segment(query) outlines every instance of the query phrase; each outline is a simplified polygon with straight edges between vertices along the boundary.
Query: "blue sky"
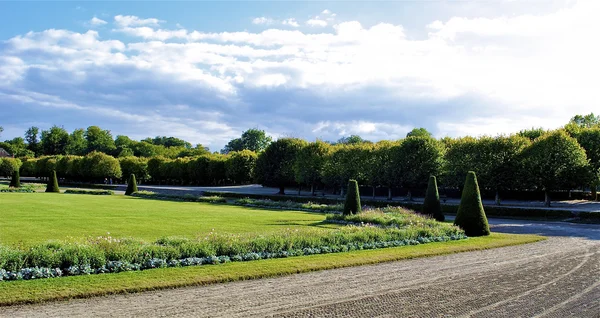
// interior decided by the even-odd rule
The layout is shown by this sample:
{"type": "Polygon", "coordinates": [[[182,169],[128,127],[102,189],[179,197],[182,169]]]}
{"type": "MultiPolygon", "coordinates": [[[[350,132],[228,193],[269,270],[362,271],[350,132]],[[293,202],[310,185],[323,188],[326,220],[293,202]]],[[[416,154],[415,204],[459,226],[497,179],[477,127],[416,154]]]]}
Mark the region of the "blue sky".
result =
{"type": "Polygon", "coordinates": [[[600,25],[594,14],[600,10],[598,1],[517,1],[499,0],[495,1],[416,1],[346,2],[340,1],[272,2],[146,2],[140,1],[118,2],[0,2],[0,122],[5,129],[2,139],[20,136],[32,125],[45,129],[55,124],[70,130],[95,125],[137,138],[160,135],[176,136],[217,150],[248,128],[258,127],[273,135],[332,140],[355,133],[372,140],[402,138],[412,127],[425,127],[439,137],[509,133],[533,126],[556,128],[575,114],[598,110],[597,82],[599,49],[595,39],[600,25]]]}

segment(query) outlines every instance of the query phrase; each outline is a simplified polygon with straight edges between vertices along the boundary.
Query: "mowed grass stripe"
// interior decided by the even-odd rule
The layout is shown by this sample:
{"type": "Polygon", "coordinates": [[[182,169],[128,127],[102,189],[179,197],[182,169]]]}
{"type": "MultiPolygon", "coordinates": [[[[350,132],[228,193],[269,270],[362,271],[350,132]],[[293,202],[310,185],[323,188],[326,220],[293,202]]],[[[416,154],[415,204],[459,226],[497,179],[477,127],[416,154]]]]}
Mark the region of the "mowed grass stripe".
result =
{"type": "Polygon", "coordinates": [[[151,241],[164,236],[182,236],[192,238],[210,233],[266,234],[289,228],[296,228],[314,226],[333,228],[338,226],[320,223],[326,218],[324,214],[306,212],[258,209],[228,205],[202,203],[162,201],[136,198],[124,196],[103,196],[42,193],[25,194],[17,193],[1,193],[0,198],[0,244],[7,245],[21,244],[26,246],[51,240],[66,240],[109,235],[116,238],[129,237],[151,241]]]}
{"type": "Polygon", "coordinates": [[[130,272],[84,276],[77,276],[27,281],[0,282],[0,306],[29,303],[135,292],[189,286],[195,286],[242,280],[279,276],[321,270],[369,264],[479,250],[536,242],[546,238],[534,235],[520,235],[492,233],[492,236],[472,238],[466,240],[373,250],[367,250],[333,254],[326,254],[279,259],[274,259],[190,267],[157,269],[138,272],[130,272]]]}

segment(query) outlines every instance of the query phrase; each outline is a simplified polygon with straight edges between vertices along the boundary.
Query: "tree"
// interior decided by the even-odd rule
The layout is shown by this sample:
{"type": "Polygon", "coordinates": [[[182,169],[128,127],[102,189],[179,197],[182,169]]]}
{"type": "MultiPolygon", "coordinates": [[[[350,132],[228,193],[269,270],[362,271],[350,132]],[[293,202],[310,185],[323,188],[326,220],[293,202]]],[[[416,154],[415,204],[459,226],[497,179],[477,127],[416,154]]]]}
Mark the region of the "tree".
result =
{"type": "Polygon", "coordinates": [[[125,193],[125,195],[131,195],[136,192],[138,192],[138,189],[135,174],[131,174],[129,179],[125,193]]]}
{"type": "Polygon", "coordinates": [[[315,195],[315,184],[321,181],[326,159],[330,151],[330,145],[322,141],[318,140],[317,141],[309,144],[301,149],[296,157],[294,165],[295,179],[300,184],[310,185],[311,189],[311,194],[315,195]]]}
{"type": "Polygon", "coordinates": [[[63,128],[55,125],[48,130],[42,131],[41,136],[41,141],[43,153],[46,155],[52,155],[67,154],[67,148],[69,137],[69,133],[63,128]]]}
{"type": "Polygon", "coordinates": [[[593,179],[590,185],[592,192],[592,199],[597,201],[597,189],[600,184],[600,128],[586,128],[580,130],[576,136],[577,141],[585,151],[591,167],[593,175],[593,179]]]}
{"type": "Polygon", "coordinates": [[[226,177],[230,180],[237,184],[242,184],[251,182],[254,174],[254,170],[258,156],[255,152],[248,150],[238,151],[230,152],[227,157],[225,163],[226,177]]]}
{"type": "Polygon", "coordinates": [[[254,152],[259,153],[265,150],[269,145],[273,141],[271,137],[266,135],[265,131],[257,129],[249,129],[242,134],[241,138],[237,138],[232,140],[220,151],[225,154],[234,151],[249,150],[254,152]]]}
{"type": "Polygon", "coordinates": [[[20,177],[19,169],[15,169],[14,173],[13,173],[11,181],[9,187],[16,188],[21,188],[20,177]]]}
{"type": "Polygon", "coordinates": [[[571,137],[563,130],[559,130],[547,134],[537,139],[522,152],[524,167],[530,184],[545,192],[545,205],[550,207],[550,192],[559,189],[572,188],[578,185],[587,185],[593,179],[592,172],[587,159],[585,150],[581,147],[575,139],[571,137]]]}
{"type": "Polygon", "coordinates": [[[138,177],[141,180],[148,180],[150,177],[148,170],[148,160],[147,158],[128,156],[130,157],[123,157],[119,158],[119,162],[122,172],[123,176],[131,175],[133,174],[137,176],[136,181],[138,177]]]}
{"type": "Polygon", "coordinates": [[[0,148],[4,148],[7,151],[12,154],[16,157],[35,157],[35,153],[28,149],[26,144],[24,138],[20,137],[16,137],[11,140],[7,140],[4,142],[0,142],[0,148]]]}
{"type": "Polygon", "coordinates": [[[21,160],[17,158],[0,158],[0,176],[3,176],[8,177],[12,176],[15,170],[19,170],[22,164],[21,160]]]}
{"type": "Polygon", "coordinates": [[[600,127],[600,116],[594,115],[594,113],[591,113],[587,115],[577,115],[571,118],[569,124],[574,124],[581,128],[589,128],[600,127]]]}
{"type": "Polygon", "coordinates": [[[538,128],[534,128],[523,130],[520,131],[517,135],[528,138],[532,141],[545,134],[546,132],[547,131],[540,127],[538,128]]]}
{"type": "Polygon", "coordinates": [[[408,199],[412,200],[411,190],[417,188],[424,187],[429,176],[439,174],[441,170],[443,162],[443,156],[444,150],[442,144],[438,141],[429,137],[407,137],[401,144],[399,148],[398,157],[393,161],[401,168],[400,177],[400,184],[404,187],[408,189],[408,199]]]}
{"type": "Polygon", "coordinates": [[[81,129],[75,129],[69,136],[66,149],[66,153],[71,155],[75,155],[82,156],[87,154],[87,141],[85,138],[85,130],[81,129]]]}
{"type": "Polygon", "coordinates": [[[501,136],[495,138],[484,144],[488,154],[487,177],[488,179],[486,183],[488,187],[496,191],[495,201],[498,206],[501,200],[500,191],[518,188],[524,183],[522,178],[523,164],[521,160],[521,153],[531,142],[528,138],[515,135],[507,137],[501,136]]]}
{"type": "Polygon", "coordinates": [[[263,152],[259,154],[257,161],[255,173],[255,179],[265,186],[274,186],[279,188],[279,194],[285,194],[285,187],[295,185],[294,165],[295,159],[300,149],[306,145],[306,141],[294,138],[281,138],[268,146],[263,152]]]}
{"type": "Polygon", "coordinates": [[[83,170],[86,177],[92,180],[101,180],[105,178],[113,178],[117,179],[121,178],[122,174],[121,168],[118,160],[111,156],[101,152],[91,152],[83,158],[83,170]]]}
{"type": "Polygon", "coordinates": [[[360,197],[357,180],[349,180],[348,185],[348,189],[344,206],[343,214],[345,215],[356,214],[361,212],[361,206],[360,197]]]}
{"type": "Polygon", "coordinates": [[[344,137],[340,138],[337,142],[336,144],[356,144],[367,143],[371,143],[371,141],[363,139],[363,138],[357,135],[350,135],[352,136],[344,137]]]}
{"type": "Polygon", "coordinates": [[[28,145],[28,149],[35,153],[36,157],[37,156],[41,154],[41,146],[38,137],[39,132],[39,128],[34,126],[32,126],[26,131],[25,136],[25,141],[26,139],[28,145]]]}
{"type": "Polygon", "coordinates": [[[460,204],[457,213],[454,224],[462,228],[467,236],[485,236],[490,234],[490,230],[483,206],[475,172],[470,171],[467,175],[464,187],[462,192],[460,204]]]}
{"type": "MultiPolygon", "coordinates": [[[[385,178],[387,167],[390,163],[389,156],[389,150],[395,143],[388,141],[380,141],[373,145],[371,149],[369,149],[369,154],[364,168],[365,172],[365,184],[372,186],[372,197],[374,200],[376,193],[376,187],[386,185],[385,178]]],[[[388,194],[392,194],[390,190],[388,194]]]]}
{"type": "Polygon", "coordinates": [[[323,178],[325,182],[334,186],[334,188],[340,186],[340,196],[344,196],[346,184],[351,178],[361,182],[366,179],[366,171],[365,167],[368,163],[369,152],[372,147],[370,144],[337,144],[331,148],[331,152],[325,162],[323,170],[323,178]]]}
{"type": "Polygon", "coordinates": [[[430,176],[429,180],[426,194],[423,206],[423,211],[422,209],[423,214],[431,216],[442,223],[445,219],[443,212],[442,214],[440,199],[438,190],[437,181],[435,176],[430,176]]]}
{"type": "Polygon", "coordinates": [[[407,133],[406,137],[429,137],[429,138],[433,137],[431,133],[424,128],[414,128],[408,133],[407,133]]]}
{"type": "Polygon", "coordinates": [[[49,179],[46,190],[44,191],[47,192],[60,193],[60,189],[58,183],[57,175],[55,170],[53,170],[49,179]]]}
{"type": "Polygon", "coordinates": [[[109,130],[103,130],[97,126],[91,126],[87,128],[85,133],[85,137],[87,141],[87,152],[90,153],[94,151],[102,152],[107,154],[111,154],[116,148],[115,143],[109,130]]]}

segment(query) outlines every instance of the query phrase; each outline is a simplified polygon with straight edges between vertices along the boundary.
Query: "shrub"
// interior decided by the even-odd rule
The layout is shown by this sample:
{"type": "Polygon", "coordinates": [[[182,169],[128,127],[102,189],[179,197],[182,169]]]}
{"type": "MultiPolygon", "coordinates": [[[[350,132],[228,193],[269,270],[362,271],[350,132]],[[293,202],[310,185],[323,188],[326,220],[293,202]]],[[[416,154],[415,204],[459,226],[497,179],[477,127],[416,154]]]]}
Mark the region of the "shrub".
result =
{"type": "Polygon", "coordinates": [[[135,174],[131,174],[129,179],[126,191],[125,190],[125,195],[130,195],[138,191],[138,189],[135,174]]]}
{"type": "Polygon", "coordinates": [[[79,194],[98,195],[113,195],[114,193],[113,191],[109,190],[85,190],[73,189],[69,189],[64,192],[66,194],[79,194]]]}
{"type": "Polygon", "coordinates": [[[491,234],[481,199],[480,192],[475,172],[470,171],[467,176],[463,190],[460,203],[454,224],[462,228],[467,236],[483,236],[491,234]]]}
{"type": "Polygon", "coordinates": [[[346,215],[360,213],[361,209],[360,196],[358,188],[358,184],[356,180],[349,180],[348,189],[344,206],[343,214],[346,215]]]}
{"type": "Polygon", "coordinates": [[[9,187],[15,188],[19,188],[21,187],[20,180],[20,176],[19,169],[15,169],[9,187]]]}
{"type": "Polygon", "coordinates": [[[442,223],[445,219],[444,214],[442,213],[439,194],[437,185],[437,181],[435,176],[430,176],[427,190],[422,210],[424,214],[429,215],[442,223]]]}
{"type": "Polygon", "coordinates": [[[56,175],[56,171],[52,171],[52,174],[47,185],[46,191],[44,192],[51,192],[60,193],[60,189],[58,183],[57,177],[56,175]]]}

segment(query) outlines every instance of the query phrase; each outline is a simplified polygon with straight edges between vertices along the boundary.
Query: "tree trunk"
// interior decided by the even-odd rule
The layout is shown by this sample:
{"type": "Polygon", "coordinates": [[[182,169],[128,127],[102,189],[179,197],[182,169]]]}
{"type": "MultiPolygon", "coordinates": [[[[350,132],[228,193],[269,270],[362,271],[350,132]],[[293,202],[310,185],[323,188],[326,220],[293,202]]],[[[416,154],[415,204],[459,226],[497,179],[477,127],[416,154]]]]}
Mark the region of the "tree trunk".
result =
{"type": "Polygon", "coordinates": [[[495,196],[495,204],[497,205],[501,205],[500,194],[499,196],[499,192],[497,189],[495,196]]]}
{"type": "Polygon", "coordinates": [[[282,185],[281,187],[280,185],[278,194],[281,195],[285,195],[285,189],[282,185]]]}
{"type": "Polygon", "coordinates": [[[550,195],[548,190],[545,190],[545,205],[546,207],[550,207],[551,206],[551,202],[550,195]]]}
{"type": "Polygon", "coordinates": [[[311,184],[311,195],[314,196],[315,196],[315,189],[314,184],[311,184]]]}
{"type": "Polygon", "coordinates": [[[345,187],[341,186],[340,191],[340,196],[343,197],[344,197],[344,188],[345,187]]]}
{"type": "Polygon", "coordinates": [[[299,185],[298,188],[298,196],[302,195],[301,194],[301,185],[299,185]]]}
{"type": "Polygon", "coordinates": [[[592,197],[591,200],[593,201],[597,201],[597,186],[596,182],[594,182],[591,187],[591,193],[592,197]]]}
{"type": "Polygon", "coordinates": [[[413,201],[412,197],[412,193],[410,189],[409,191],[408,189],[407,196],[408,201],[413,201]]]}
{"type": "Polygon", "coordinates": [[[372,199],[375,199],[375,195],[376,187],[374,186],[372,186],[372,199]]]}
{"type": "Polygon", "coordinates": [[[390,187],[388,187],[388,200],[392,200],[392,188],[390,187]]]}

